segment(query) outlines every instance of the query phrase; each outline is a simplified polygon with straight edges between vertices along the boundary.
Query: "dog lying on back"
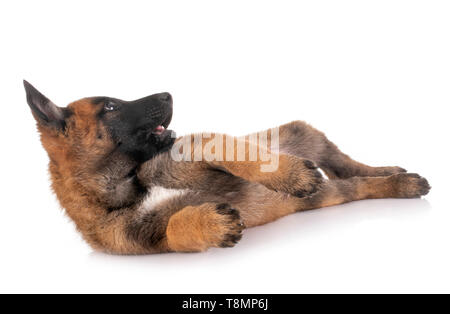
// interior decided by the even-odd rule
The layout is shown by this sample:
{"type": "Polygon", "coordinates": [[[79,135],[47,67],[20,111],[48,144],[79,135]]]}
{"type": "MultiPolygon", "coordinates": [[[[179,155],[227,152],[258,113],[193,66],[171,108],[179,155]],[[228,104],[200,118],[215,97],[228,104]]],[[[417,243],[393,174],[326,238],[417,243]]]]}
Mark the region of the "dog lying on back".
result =
{"type": "Polygon", "coordinates": [[[320,132],[303,122],[295,121],[267,132],[267,143],[273,150],[261,146],[254,135],[238,138],[217,134],[199,137],[211,140],[198,141],[199,136],[191,135],[175,139],[174,133],[167,129],[172,117],[172,96],[167,93],[155,94],[132,102],[106,97],[85,98],[59,108],[26,81],[24,83],[28,103],[36,120],[42,143],[50,159],[49,167],[53,189],[58,199],[85,239],[95,249],[117,254],[142,254],[166,252],[201,252],[211,247],[233,247],[241,238],[243,229],[267,223],[289,214],[357,200],[379,198],[415,198],[427,194],[430,188],[426,179],[397,167],[371,167],[355,161],[343,153],[320,132]],[[276,156],[277,166],[269,171],[262,171],[268,162],[264,155],[276,156]],[[174,158],[174,148],[186,158],[174,158]],[[325,172],[329,180],[323,178],[317,167],[325,172]]]}

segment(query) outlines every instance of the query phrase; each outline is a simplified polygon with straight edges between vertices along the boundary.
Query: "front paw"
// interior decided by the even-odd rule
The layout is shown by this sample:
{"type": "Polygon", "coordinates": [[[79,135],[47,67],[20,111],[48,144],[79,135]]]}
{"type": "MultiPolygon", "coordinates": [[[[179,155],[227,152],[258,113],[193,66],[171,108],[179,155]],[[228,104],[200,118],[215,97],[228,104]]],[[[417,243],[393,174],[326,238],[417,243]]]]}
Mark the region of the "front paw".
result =
{"type": "Polygon", "coordinates": [[[223,216],[222,229],[221,227],[220,238],[216,242],[216,246],[223,247],[232,247],[237,244],[242,237],[242,232],[245,227],[241,219],[240,214],[238,210],[233,208],[227,203],[223,203],[217,205],[215,209],[217,213],[223,216]]]}
{"type": "Polygon", "coordinates": [[[291,193],[294,195],[301,198],[315,193],[318,191],[324,182],[324,179],[318,168],[315,163],[310,160],[304,159],[306,160],[302,160],[303,164],[303,168],[299,166],[299,172],[301,173],[296,174],[296,180],[294,177],[294,182],[293,187],[295,192],[291,193]]]}
{"type": "Polygon", "coordinates": [[[280,168],[277,178],[272,184],[273,190],[290,194],[301,198],[316,193],[321,187],[324,182],[324,178],[313,161],[306,159],[294,158],[289,160],[283,168],[280,168]]]}
{"type": "Polygon", "coordinates": [[[168,243],[170,250],[178,252],[197,252],[204,251],[211,247],[232,247],[242,238],[242,232],[245,227],[242,221],[238,210],[233,208],[228,204],[206,203],[196,207],[192,206],[188,206],[183,209],[172,216],[169,221],[166,233],[168,243]]]}

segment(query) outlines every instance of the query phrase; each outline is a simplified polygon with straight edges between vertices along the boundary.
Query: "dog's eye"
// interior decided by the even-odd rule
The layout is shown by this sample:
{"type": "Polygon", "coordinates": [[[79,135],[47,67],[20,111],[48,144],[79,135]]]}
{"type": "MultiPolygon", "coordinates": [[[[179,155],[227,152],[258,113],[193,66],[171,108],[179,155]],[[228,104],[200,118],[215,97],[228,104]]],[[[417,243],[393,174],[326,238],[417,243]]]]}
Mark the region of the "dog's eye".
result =
{"type": "Polygon", "coordinates": [[[111,102],[106,102],[104,106],[105,110],[108,111],[113,111],[118,109],[118,107],[115,103],[111,102]]]}

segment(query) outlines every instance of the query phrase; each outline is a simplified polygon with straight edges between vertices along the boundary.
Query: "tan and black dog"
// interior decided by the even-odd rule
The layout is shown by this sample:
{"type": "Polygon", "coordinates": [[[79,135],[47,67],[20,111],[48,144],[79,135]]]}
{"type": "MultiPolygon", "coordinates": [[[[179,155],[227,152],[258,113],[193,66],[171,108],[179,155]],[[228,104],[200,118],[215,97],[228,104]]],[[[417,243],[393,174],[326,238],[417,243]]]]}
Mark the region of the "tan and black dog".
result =
{"type": "MultiPolygon", "coordinates": [[[[209,144],[196,142],[193,135],[174,140],[173,132],[167,129],[172,117],[172,96],[165,92],[130,102],[107,97],[95,97],[78,100],[63,108],[55,105],[25,80],[27,100],[36,120],[42,143],[48,154],[52,186],[60,202],[87,242],[95,249],[118,254],[141,254],[165,252],[189,252],[202,251],[212,247],[232,247],[241,239],[243,229],[267,223],[292,213],[358,200],[376,198],[414,198],[427,194],[430,188],[426,179],[397,167],[372,167],[356,162],[343,153],[320,132],[303,122],[295,121],[278,128],[279,150],[275,153],[279,161],[277,171],[263,173],[260,166],[265,162],[259,157],[253,161],[231,161],[227,158],[211,158],[207,156],[199,161],[175,161],[170,152],[175,142],[188,140],[192,145],[189,155],[209,144]],[[323,178],[317,167],[325,172],[329,180],[323,178]]],[[[233,138],[233,146],[244,144],[246,157],[256,143],[246,138],[233,138]]]]}

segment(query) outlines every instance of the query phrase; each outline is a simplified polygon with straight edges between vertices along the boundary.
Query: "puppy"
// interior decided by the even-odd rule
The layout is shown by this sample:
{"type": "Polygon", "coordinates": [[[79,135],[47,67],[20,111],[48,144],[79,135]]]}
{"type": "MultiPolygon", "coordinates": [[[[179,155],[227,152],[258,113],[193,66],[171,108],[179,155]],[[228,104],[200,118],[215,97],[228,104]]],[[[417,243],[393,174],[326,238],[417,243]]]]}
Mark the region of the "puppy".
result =
{"type": "Polygon", "coordinates": [[[176,138],[174,132],[168,129],[172,116],[172,96],[167,93],[156,94],[134,101],[128,101],[107,97],[94,97],[81,99],[64,107],[58,107],[29,83],[24,81],[27,99],[41,136],[42,145],[48,153],[52,187],[58,199],[85,239],[94,249],[116,254],[143,254],[169,252],[200,252],[212,247],[232,247],[241,239],[244,228],[265,224],[291,213],[340,204],[356,200],[379,198],[415,198],[427,194],[430,188],[426,179],[397,167],[371,167],[355,161],[343,153],[319,131],[301,121],[295,121],[280,127],[238,138],[220,134],[197,134],[176,138]],[[317,167],[324,171],[329,180],[324,179],[317,167]]]}

